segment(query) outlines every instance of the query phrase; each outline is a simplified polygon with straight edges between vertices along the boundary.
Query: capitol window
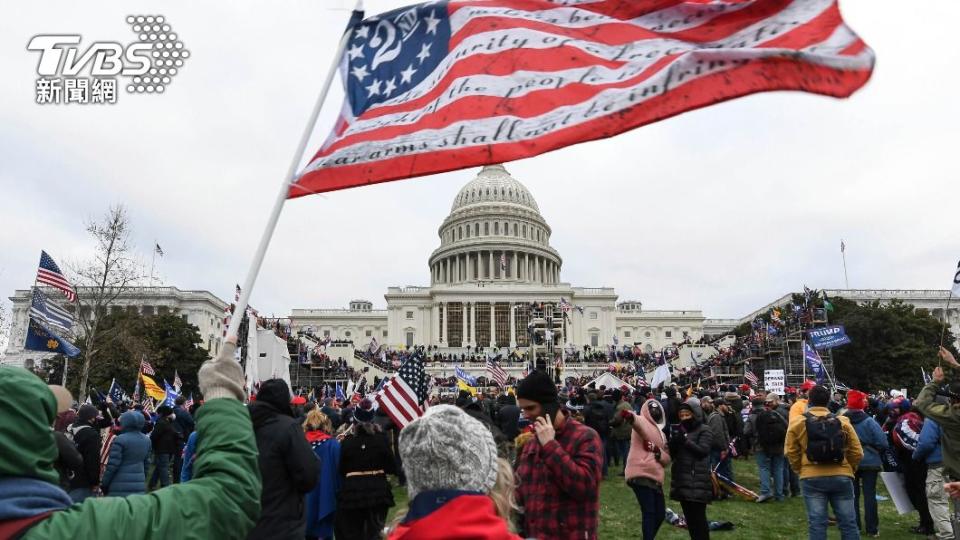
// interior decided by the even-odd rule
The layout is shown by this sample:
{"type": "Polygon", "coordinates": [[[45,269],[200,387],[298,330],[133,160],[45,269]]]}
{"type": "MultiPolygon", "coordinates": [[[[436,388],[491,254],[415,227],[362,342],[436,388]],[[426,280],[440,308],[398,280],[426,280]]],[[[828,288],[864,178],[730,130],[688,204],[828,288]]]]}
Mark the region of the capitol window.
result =
{"type": "Polygon", "coordinates": [[[629,331],[625,331],[624,333],[624,337],[626,338],[630,338],[631,336],[631,332],[629,331]]]}
{"type": "Polygon", "coordinates": [[[489,235],[489,222],[485,222],[484,225],[484,235],[487,236],[489,235]]]}
{"type": "Polygon", "coordinates": [[[323,336],[326,338],[329,338],[330,336],[330,330],[324,330],[323,332],[323,336]]]}
{"type": "Polygon", "coordinates": [[[494,235],[499,235],[499,222],[495,222],[494,225],[494,235]]]}
{"type": "Polygon", "coordinates": [[[345,336],[349,338],[350,336],[351,338],[351,333],[350,331],[346,331],[345,334],[345,336]]]}
{"type": "Polygon", "coordinates": [[[665,332],[665,337],[667,338],[671,338],[672,336],[672,331],[668,331],[670,330],[666,331],[665,332]]]}
{"type": "Polygon", "coordinates": [[[599,335],[595,333],[594,333],[590,335],[590,339],[591,347],[597,347],[599,344],[599,335]]]}
{"type": "Polygon", "coordinates": [[[388,333],[385,329],[382,333],[382,337],[387,339],[388,333]]]}
{"type": "Polygon", "coordinates": [[[597,312],[590,312],[590,319],[594,319],[594,320],[598,318],[598,316],[597,312]]]}
{"type": "Polygon", "coordinates": [[[474,226],[474,236],[479,236],[479,223],[475,223],[474,226]]]}
{"type": "Polygon", "coordinates": [[[372,335],[372,331],[370,330],[366,330],[365,332],[365,336],[367,337],[371,337],[372,335]]]}
{"type": "Polygon", "coordinates": [[[646,333],[645,331],[645,337],[649,338],[650,336],[651,338],[651,334],[648,330],[646,333]]]}
{"type": "Polygon", "coordinates": [[[518,226],[515,222],[513,225],[513,236],[516,237],[518,236],[518,226]]]}
{"type": "Polygon", "coordinates": [[[406,319],[412,319],[414,318],[413,313],[413,311],[407,311],[406,314],[406,319]]]}
{"type": "Polygon", "coordinates": [[[528,226],[524,225],[522,227],[522,232],[523,238],[527,238],[527,227],[528,226]]]}

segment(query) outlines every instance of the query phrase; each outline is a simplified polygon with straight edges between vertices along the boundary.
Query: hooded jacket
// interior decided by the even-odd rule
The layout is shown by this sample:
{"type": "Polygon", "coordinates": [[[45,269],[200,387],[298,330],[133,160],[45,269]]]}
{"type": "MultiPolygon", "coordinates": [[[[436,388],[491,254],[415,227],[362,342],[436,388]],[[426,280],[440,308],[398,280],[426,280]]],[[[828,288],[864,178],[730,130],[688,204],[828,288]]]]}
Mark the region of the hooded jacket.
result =
{"type": "Polygon", "coordinates": [[[102,443],[100,430],[89,422],[79,420],[67,429],[67,436],[72,439],[83,459],[83,466],[75,471],[70,481],[70,489],[90,488],[100,484],[100,455],[102,443]]]}
{"type": "Polygon", "coordinates": [[[145,422],[142,414],[136,411],[127,411],[121,415],[120,422],[121,432],[113,441],[110,446],[109,455],[102,481],[102,487],[109,496],[124,496],[145,492],[145,477],[149,464],[149,459],[151,444],[149,438],[141,432],[145,422]]]}
{"type": "Polygon", "coordinates": [[[305,506],[305,494],[313,489],[317,481],[319,466],[318,461],[301,428],[294,419],[289,404],[290,396],[285,381],[274,379],[263,383],[257,396],[257,400],[249,406],[259,452],[258,462],[263,482],[261,500],[262,512],[254,530],[249,535],[249,539],[298,538],[303,537],[306,523],[305,506]]]}
{"type": "Polygon", "coordinates": [[[944,469],[944,473],[954,480],[960,480],[960,405],[949,405],[935,402],[935,397],[940,385],[932,381],[923,388],[914,403],[914,407],[920,411],[927,419],[933,419],[939,426],[942,432],[941,441],[941,447],[944,469]]]}
{"type": "MultiPolygon", "coordinates": [[[[831,476],[847,476],[852,478],[863,456],[863,451],[858,437],[849,419],[845,416],[838,416],[844,435],[844,460],[838,464],[821,464],[811,463],[807,457],[807,435],[806,420],[803,415],[792,420],[786,435],[785,454],[792,470],[798,474],[801,480],[809,478],[831,476]]],[[[815,406],[809,408],[807,412],[815,416],[824,416],[831,413],[826,407],[815,406]]]]}
{"type": "Polygon", "coordinates": [[[259,513],[260,482],[256,467],[256,450],[249,418],[242,403],[232,399],[209,400],[200,413],[197,430],[204,436],[196,466],[196,481],[159,490],[148,496],[89,498],[82,503],[71,505],[69,498],[57,485],[57,474],[53,467],[57,452],[50,426],[56,413],[56,401],[46,384],[27,370],[3,365],[0,369],[0,436],[0,523],[0,537],[7,533],[3,528],[13,520],[27,516],[38,518],[23,534],[23,540],[74,538],[120,539],[175,538],[244,538],[259,513]],[[2,488],[10,482],[17,488],[14,492],[2,488]],[[204,519],[197,519],[198,509],[202,509],[204,519]],[[41,494],[42,498],[30,497],[34,493],[41,494]]]}
{"type": "Polygon", "coordinates": [[[664,467],[671,462],[667,446],[667,441],[662,429],[665,424],[665,413],[659,424],[654,420],[650,411],[651,404],[655,404],[663,409],[656,400],[647,400],[643,404],[639,415],[634,415],[632,426],[631,444],[625,467],[625,477],[627,481],[636,478],[642,478],[654,481],[659,485],[663,485],[664,477],[664,467]],[[648,442],[660,451],[659,461],[654,450],[648,450],[648,442]]]}
{"type": "Polygon", "coordinates": [[[710,451],[713,444],[713,433],[703,422],[703,412],[697,401],[690,399],[683,404],[693,410],[694,424],[689,430],[680,426],[677,432],[672,434],[669,441],[670,455],[672,459],[670,497],[675,500],[696,502],[709,504],[713,497],[713,487],[709,461],[710,451]]]}
{"type": "Polygon", "coordinates": [[[879,424],[863,410],[851,409],[844,414],[849,418],[860,441],[863,452],[863,458],[858,466],[858,470],[873,470],[878,471],[882,469],[882,463],[879,452],[888,448],[888,441],[879,424]]]}
{"type": "Polygon", "coordinates": [[[916,461],[923,461],[929,466],[941,466],[943,461],[941,446],[941,429],[934,419],[925,419],[920,435],[918,443],[912,457],[916,461]]]}

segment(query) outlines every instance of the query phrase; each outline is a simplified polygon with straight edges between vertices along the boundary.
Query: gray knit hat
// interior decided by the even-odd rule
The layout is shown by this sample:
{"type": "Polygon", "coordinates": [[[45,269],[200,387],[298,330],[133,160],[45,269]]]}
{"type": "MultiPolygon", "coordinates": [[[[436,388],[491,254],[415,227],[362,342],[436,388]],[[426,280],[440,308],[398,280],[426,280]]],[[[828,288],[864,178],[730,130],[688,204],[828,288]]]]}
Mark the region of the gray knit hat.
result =
{"type": "Polygon", "coordinates": [[[399,449],[407,482],[407,489],[411,499],[421,492],[443,489],[457,489],[489,493],[496,483],[498,464],[497,448],[490,430],[479,421],[471,417],[459,408],[448,405],[437,405],[429,408],[425,414],[406,426],[401,432],[399,440],[399,449]]]}

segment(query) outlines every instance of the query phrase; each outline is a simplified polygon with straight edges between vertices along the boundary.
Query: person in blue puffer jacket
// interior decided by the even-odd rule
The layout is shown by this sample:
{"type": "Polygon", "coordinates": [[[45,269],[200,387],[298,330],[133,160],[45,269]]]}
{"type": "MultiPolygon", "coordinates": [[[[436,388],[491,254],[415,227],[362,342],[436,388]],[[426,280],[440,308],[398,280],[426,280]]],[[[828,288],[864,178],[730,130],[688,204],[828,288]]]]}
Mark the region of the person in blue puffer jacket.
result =
{"type": "Polygon", "coordinates": [[[879,520],[876,496],[876,487],[878,475],[882,468],[880,452],[888,448],[888,441],[879,424],[863,410],[867,407],[867,394],[856,390],[849,390],[847,394],[847,410],[845,414],[850,420],[863,448],[863,457],[855,473],[854,488],[855,502],[855,511],[858,523],[868,536],[874,536],[878,535],[879,520]],[[865,530],[861,524],[860,503],[861,491],[863,495],[865,530]]]}
{"type": "Polygon", "coordinates": [[[102,488],[108,495],[121,497],[133,494],[146,493],[146,472],[149,462],[151,443],[149,438],[141,432],[145,422],[143,414],[137,411],[128,411],[121,415],[120,419],[121,433],[115,438],[110,447],[109,456],[102,480],[102,488]]]}
{"type": "Polygon", "coordinates": [[[953,538],[953,531],[950,519],[949,501],[944,489],[944,475],[941,442],[941,428],[933,419],[927,418],[924,422],[917,446],[912,456],[915,461],[925,461],[927,465],[926,486],[926,491],[928,506],[933,522],[937,538],[953,538]]]}

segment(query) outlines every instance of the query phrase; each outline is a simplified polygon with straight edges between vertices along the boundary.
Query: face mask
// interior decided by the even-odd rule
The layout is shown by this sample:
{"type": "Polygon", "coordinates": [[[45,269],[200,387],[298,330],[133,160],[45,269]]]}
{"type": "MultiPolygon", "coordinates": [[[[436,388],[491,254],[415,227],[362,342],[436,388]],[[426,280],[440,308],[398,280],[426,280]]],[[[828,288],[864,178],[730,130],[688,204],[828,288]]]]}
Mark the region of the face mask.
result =
{"type": "Polygon", "coordinates": [[[696,427],[697,422],[695,418],[691,418],[689,419],[683,420],[680,422],[683,427],[688,431],[696,427]]]}

